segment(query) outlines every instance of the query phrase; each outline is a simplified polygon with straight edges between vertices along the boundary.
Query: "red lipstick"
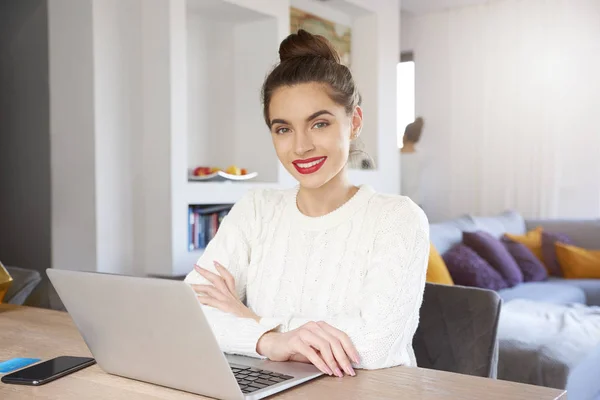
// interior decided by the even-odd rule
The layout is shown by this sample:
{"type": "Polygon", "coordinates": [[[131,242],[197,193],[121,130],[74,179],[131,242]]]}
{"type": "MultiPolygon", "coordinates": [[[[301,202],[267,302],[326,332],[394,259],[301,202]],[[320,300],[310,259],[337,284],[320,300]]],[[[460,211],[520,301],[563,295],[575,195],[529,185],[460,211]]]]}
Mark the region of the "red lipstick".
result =
{"type": "Polygon", "coordinates": [[[301,174],[305,175],[314,173],[318,171],[324,164],[327,158],[328,157],[312,157],[314,158],[300,160],[296,160],[292,162],[297,171],[301,174]]]}

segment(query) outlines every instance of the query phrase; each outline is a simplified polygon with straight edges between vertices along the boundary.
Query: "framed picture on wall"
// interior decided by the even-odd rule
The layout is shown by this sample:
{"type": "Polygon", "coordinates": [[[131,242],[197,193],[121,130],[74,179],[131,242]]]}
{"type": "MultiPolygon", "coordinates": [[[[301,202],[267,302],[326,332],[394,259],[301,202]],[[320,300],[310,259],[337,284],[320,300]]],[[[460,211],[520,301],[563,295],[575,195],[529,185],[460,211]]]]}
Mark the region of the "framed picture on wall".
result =
{"type": "Polygon", "coordinates": [[[340,56],[342,64],[350,68],[351,60],[351,27],[336,23],[315,15],[293,7],[290,7],[290,26],[291,32],[296,32],[301,28],[313,34],[321,35],[330,41],[334,45],[340,56]]]}

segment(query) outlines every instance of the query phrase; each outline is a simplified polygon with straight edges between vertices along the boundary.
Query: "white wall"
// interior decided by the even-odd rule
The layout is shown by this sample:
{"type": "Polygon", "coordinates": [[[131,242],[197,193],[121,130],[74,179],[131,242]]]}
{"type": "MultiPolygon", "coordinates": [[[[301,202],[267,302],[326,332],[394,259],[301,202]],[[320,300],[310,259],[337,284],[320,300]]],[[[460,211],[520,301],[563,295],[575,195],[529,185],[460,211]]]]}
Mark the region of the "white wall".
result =
{"type": "Polygon", "coordinates": [[[598,72],[600,68],[600,3],[594,0],[571,2],[556,0],[531,0],[526,2],[508,0],[407,19],[408,33],[403,36],[403,50],[414,50],[416,65],[416,113],[426,119],[421,149],[430,161],[425,174],[425,207],[433,219],[442,219],[466,212],[489,214],[513,207],[530,217],[596,217],[600,215],[600,130],[596,115],[600,105],[598,72]]]}
{"type": "Polygon", "coordinates": [[[235,152],[234,147],[236,135],[234,121],[237,116],[234,105],[236,93],[234,83],[235,74],[234,51],[235,38],[232,24],[228,22],[213,21],[211,25],[206,39],[208,43],[208,50],[205,56],[209,59],[206,78],[209,82],[208,91],[201,94],[209,99],[208,116],[209,120],[208,131],[203,134],[211,153],[208,158],[210,166],[225,168],[235,162],[235,152]]]}
{"type": "Polygon", "coordinates": [[[181,188],[186,184],[186,157],[180,156],[187,151],[187,115],[185,9],[185,1],[96,0],[76,3],[60,0],[49,3],[52,172],[53,188],[53,266],[59,268],[131,274],[159,271],[172,267],[174,235],[185,222],[187,207],[181,188]]]}
{"type": "Polygon", "coordinates": [[[235,138],[232,142],[234,159],[239,166],[255,165],[261,176],[260,180],[268,182],[278,182],[278,163],[271,136],[263,117],[263,109],[260,95],[263,82],[267,72],[271,70],[277,59],[278,42],[276,36],[276,21],[272,18],[266,18],[258,21],[237,25],[234,31],[233,61],[234,70],[233,77],[235,118],[232,122],[234,126],[235,138]]]}
{"type": "Polygon", "coordinates": [[[226,167],[235,161],[235,155],[231,146],[235,142],[233,101],[234,97],[234,69],[233,56],[234,40],[232,23],[219,21],[209,16],[204,16],[199,13],[188,13],[188,98],[190,99],[188,117],[188,167],[192,168],[197,166],[226,167]]]}
{"type": "Polygon", "coordinates": [[[142,92],[141,25],[142,13],[140,0],[110,0],[79,2],[74,8],[71,1],[49,2],[51,117],[53,198],[53,267],[116,273],[139,274],[145,270],[143,258],[135,255],[144,254],[147,215],[143,206],[146,196],[143,175],[153,173],[143,165],[142,92]]]}
{"type": "Polygon", "coordinates": [[[400,32],[401,52],[405,51],[409,51],[413,50],[414,44],[413,33],[414,29],[412,25],[415,16],[402,10],[401,14],[400,27],[400,32]]]}
{"type": "Polygon", "coordinates": [[[176,266],[183,267],[188,273],[194,266],[187,262],[188,238],[188,208],[186,188],[188,178],[186,173],[187,163],[185,156],[187,149],[188,116],[187,103],[187,59],[186,48],[187,32],[186,21],[187,9],[185,0],[168,0],[169,12],[168,17],[170,32],[170,74],[166,77],[170,83],[170,111],[171,123],[169,131],[171,135],[170,158],[171,162],[170,177],[170,196],[171,204],[170,245],[168,250],[171,250],[170,259],[168,264],[153,263],[146,271],[149,273],[153,271],[163,274],[167,271],[172,274],[176,266]]]}
{"type": "Polygon", "coordinates": [[[139,0],[101,0],[93,3],[93,42],[94,56],[95,160],[97,247],[97,270],[103,272],[133,273],[135,256],[134,239],[135,205],[134,198],[135,148],[138,144],[137,134],[140,130],[140,116],[139,112],[140,94],[138,84],[140,67],[138,35],[140,28],[139,0]]]}
{"type": "Polygon", "coordinates": [[[378,49],[376,45],[377,35],[377,26],[378,16],[374,13],[362,16],[354,20],[352,35],[351,52],[352,50],[352,69],[353,77],[362,97],[363,121],[363,125],[360,136],[360,139],[364,145],[364,149],[374,160],[377,168],[379,168],[379,152],[378,148],[379,130],[379,120],[377,117],[377,112],[379,105],[378,95],[379,91],[378,76],[375,72],[379,66],[378,53],[378,49]]]}
{"type": "Polygon", "coordinates": [[[206,133],[210,132],[209,119],[210,95],[208,97],[210,81],[208,71],[210,58],[208,52],[210,48],[208,41],[210,30],[213,28],[208,20],[197,13],[187,13],[187,24],[188,34],[187,38],[188,86],[188,162],[189,167],[198,166],[208,162],[213,163],[207,142],[206,133]]]}
{"type": "Polygon", "coordinates": [[[54,0],[48,3],[48,12],[50,87],[50,102],[51,106],[50,123],[52,201],[52,264],[54,268],[85,270],[95,270],[97,257],[96,239],[97,227],[96,213],[95,152],[94,77],[93,20],[92,1],[73,2],[69,0],[54,0]]]}
{"type": "Polygon", "coordinates": [[[188,99],[187,92],[187,58],[186,4],[184,0],[162,0],[151,2],[142,2],[142,19],[141,30],[143,39],[141,48],[142,70],[142,124],[143,138],[141,142],[143,195],[143,201],[138,206],[143,208],[143,219],[139,224],[139,237],[144,241],[135,259],[142,260],[145,272],[149,274],[165,274],[171,272],[178,256],[187,250],[187,207],[184,189],[187,182],[188,99]]]}

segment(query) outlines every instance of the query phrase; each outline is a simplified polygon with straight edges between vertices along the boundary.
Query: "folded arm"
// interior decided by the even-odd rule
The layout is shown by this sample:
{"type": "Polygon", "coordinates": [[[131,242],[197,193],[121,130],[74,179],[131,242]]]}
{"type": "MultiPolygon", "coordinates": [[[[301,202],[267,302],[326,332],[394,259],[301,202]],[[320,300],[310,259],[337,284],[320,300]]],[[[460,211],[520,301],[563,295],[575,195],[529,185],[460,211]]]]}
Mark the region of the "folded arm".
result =
{"type": "MultiPolygon", "coordinates": [[[[214,264],[215,261],[225,266],[234,279],[238,298],[244,301],[246,296],[247,271],[249,263],[252,238],[252,226],[255,216],[253,193],[249,193],[236,203],[230,212],[223,220],[218,232],[205,249],[197,264],[201,267],[215,274],[219,274],[214,264]]],[[[277,327],[278,323],[262,324],[251,318],[244,318],[224,312],[209,306],[201,305],[204,313],[209,322],[222,351],[227,353],[258,357],[263,357],[256,352],[256,346],[259,338],[265,333],[277,327]]],[[[196,270],[192,270],[185,278],[185,282],[191,285],[211,285],[211,283],[196,270]]]]}

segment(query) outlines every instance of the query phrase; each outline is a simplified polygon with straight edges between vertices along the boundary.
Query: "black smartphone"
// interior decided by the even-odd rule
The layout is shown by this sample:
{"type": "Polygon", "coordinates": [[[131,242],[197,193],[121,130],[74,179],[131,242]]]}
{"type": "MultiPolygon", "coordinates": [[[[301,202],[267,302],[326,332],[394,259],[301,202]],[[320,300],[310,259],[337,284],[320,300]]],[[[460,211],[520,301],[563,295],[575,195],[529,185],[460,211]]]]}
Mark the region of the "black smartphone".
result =
{"type": "Polygon", "coordinates": [[[62,356],[39,363],[4,376],[0,379],[3,383],[39,386],[79,370],[95,364],[94,358],[62,356]]]}

